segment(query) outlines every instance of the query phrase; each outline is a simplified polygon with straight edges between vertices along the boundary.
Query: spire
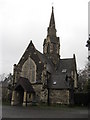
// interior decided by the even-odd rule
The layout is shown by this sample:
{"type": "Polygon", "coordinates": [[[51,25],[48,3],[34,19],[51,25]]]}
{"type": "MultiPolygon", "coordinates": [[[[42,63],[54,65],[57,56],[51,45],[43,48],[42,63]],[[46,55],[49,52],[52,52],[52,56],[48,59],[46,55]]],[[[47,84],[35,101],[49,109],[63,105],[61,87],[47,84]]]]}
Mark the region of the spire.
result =
{"type": "Polygon", "coordinates": [[[52,10],[50,22],[49,27],[55,27],[55,23],[54,16],[54,9],[52,5],[52,10]]]}
{"type": "Polygon", "coordinates": [[[52,5],[52,11],[50,21],[48,29],[48,35],[51,36],[56,36],[55,21],[54,16],[54,9],[52,5]]]}

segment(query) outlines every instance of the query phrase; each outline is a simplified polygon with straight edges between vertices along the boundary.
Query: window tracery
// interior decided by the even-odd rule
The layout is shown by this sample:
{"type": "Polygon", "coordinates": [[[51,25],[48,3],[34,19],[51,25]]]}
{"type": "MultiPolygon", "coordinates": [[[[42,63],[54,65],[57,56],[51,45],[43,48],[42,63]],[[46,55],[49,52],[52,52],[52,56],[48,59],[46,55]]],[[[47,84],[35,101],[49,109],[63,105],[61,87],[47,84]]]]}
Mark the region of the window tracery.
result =
{"type": "Polygon", "coordinates": [[[30,58],[30,55],[29,57],[25,62],[22,67],[22,69],[21,76],[29,79],[31,83],[35,83],[36,81],[36,65],[34,61],[30,58]]]}

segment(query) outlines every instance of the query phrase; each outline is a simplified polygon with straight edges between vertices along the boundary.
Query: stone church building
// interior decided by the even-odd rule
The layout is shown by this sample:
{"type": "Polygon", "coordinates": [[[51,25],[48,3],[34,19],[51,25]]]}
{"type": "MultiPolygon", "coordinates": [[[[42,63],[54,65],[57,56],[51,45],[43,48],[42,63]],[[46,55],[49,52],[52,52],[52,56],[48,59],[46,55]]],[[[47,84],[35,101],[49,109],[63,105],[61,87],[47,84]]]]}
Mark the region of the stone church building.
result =
{"type": "Polygon", "coordinates": [[[13,87],[12,96],[11,105],[18,105],[20,104],[24,106],[35,103],[38,104],[42,103],[55,104],[73,104],[73,93],[74,91],[77,87],[77,72],[75,55],[74,54],[72,58],[61,59],[60,56],[60,41],[56,34],[56,30],[55,23],[53,6],[52,9],[50,21],[49,26],[47,30],[47,35],[43,43],[43,53],[42,53],[36,49],[32,41],[30,41],[30,43],[22,56],[18,64],[14,64],[13,77],[13,87]]]}

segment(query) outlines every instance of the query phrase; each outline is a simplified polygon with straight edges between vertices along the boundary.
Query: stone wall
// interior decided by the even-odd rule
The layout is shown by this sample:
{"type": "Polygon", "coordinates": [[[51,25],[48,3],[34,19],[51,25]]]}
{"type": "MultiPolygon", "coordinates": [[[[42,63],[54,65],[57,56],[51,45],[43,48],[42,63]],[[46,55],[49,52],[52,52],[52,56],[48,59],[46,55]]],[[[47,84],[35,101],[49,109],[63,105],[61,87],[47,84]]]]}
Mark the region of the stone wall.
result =
{"type": "Polygon", "coordinates": [[[47,103],[48,91],[49,90],[45,89],[41,91],[41,102],[46,103],[47,103]]]}
{"type": "Polygon", "coordinates": [[[69,90],[50,90],[50,103],[53,104],[55,103],[60,104],[69,104],[69,90]]]}
{"type": "MultiPolygon", "coordinates": [[[[69,104],[69,99],[70,93],[69,95],[69,90],[50,90],[50,94],[49,99],[50,97],[50,103],[52,104],[56,103],[54,104],[69,104]]],[[[36,100],[38,103],[42,102],[47,103],[48,92],[47,89],[42,89],[42,84],[37,84],[39,85],[33,85],[34,91],[35,89],[36,96],[36,100]]]]}
{"type": "Polygon", "coordinates": [[[44,86],[41,84],[35,84],[37,85],[33,85],[33,87],[35,91],[36,95],[35,100],[36,98],[36,101],[40,103],[40,102],[47,103],[47,99],[48,91],[49,90],[41,88],[44,86]]]}
{"type": "Polygon", "coordinates": [[[41,96],[42,84],[36,84],[32,85],[32,86],[35,91],[35,96],[36,102],[40,102],[41,100],[41,96]]]}

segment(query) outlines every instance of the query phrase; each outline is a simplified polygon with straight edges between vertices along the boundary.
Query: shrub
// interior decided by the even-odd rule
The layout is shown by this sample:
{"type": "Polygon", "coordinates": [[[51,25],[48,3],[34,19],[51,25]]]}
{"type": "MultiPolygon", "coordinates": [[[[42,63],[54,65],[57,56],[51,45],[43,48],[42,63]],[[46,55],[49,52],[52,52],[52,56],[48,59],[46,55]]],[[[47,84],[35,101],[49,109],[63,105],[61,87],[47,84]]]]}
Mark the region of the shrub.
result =
{"type": "Polygon", "coordinates": [[[89,98],[88,100],[89,95],[87,91],[87,93],[82,93],[78,92],[80,93],[74,93],[74,101],[75,105],[82,105],[87,106],[89,102],[89,98]]]}

